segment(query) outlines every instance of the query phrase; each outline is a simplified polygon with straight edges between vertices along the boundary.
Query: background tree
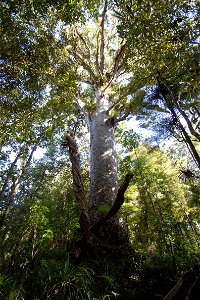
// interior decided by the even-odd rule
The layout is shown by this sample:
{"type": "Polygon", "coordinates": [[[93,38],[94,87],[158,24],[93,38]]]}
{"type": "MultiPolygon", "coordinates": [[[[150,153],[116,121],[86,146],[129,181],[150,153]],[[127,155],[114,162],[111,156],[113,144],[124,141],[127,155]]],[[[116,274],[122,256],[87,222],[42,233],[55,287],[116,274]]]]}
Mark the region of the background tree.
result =
{"type": "Polygon", "coordinates": [[[184,163],[180,160],[185,158],[185,152],[181,155],[174,157],[172,151],[165,152],[158,147],[153,147],[145,143],[139,137],[134,131],[121,131],[120,136],[124,146],[121,154],[120,165],[120,174],[124,174],[128,171],[133,173],[133,178],[125,197],[126,200],[123,206],[122,213],[128,225],[130,241],[136,251],[135,256],[135,261],[140,260],[145,257],[144,263],[141,272],[136,270],[141,281],[146,284],[149,291],[148,295],[144,296],[145,300],[149,295],[151,289],[155,290],[159,293],[163,294],[163,289],[169,290],[170,283],[165,278],[165,286],[160,287],[158,282],[164,276],[166,269],[171,275],[175,269],[177,273],[189,259],[195,258],[198,251],[199,246],[196,242],[199,238],[198,217],[196,213],[199,209],[199,192],[194,192],[199,184],[199,178],[194,177],[190,178],[185,182],[180,171],[180,166],[184,163]],[[194,198],[196,200],[194,205],[194,198]],[[147,279],[151,277],[150,281],[147,279]]]}
{"type": "Polygon", "coordinates": [[[127,55],[127,68],[135,71],[129,87],[134,89],[139,80],[142,87],[151,85],[147,92],[148,96],[140,100],[140,104],[136,107],[135,112],[140,116],[150,118],[146,124],[150,125],[154,130],[159,127],[163,133],[167,130],[168,134],[173,133],[181,140],[183,140],[189,149],[194,160],[199,168],[199,157],[198,150],[194,141],[199,141],[199,129],[198,95],[198,75],[199,71],[198,58],[198,28],[197,24],[198,4],[196,1],[190,1],[186,3],[181,1],[170,1],[166,3],[158,0],[155,4],[151,1],[143,2],[135,2],[131,4],[119,1],[119,5],[121,9],[119,17],[122,25],[118,25],[122,37],[127,37],[129,44],[129,51],[127,55]],[[165,22],[159,17],[163,14],[165,15],[165,22]],[[156,125],[161,122],[161,126],[156,125]]]}

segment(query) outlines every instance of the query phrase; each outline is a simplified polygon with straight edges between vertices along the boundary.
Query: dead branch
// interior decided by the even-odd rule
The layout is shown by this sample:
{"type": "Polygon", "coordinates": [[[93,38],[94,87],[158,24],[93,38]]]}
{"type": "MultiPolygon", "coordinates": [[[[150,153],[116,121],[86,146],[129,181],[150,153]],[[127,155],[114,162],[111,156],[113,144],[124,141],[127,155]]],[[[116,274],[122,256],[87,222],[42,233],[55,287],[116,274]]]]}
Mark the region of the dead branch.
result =
{"type": "Polygon", "coordinates": [[[70,160],[72,164],[72,165],[73,187],[76,201],[80,204],[83,211],[83,212],[87,214],[87,201],[85,192],[82,178],[81,173],[80,160],[80,156],[78,151],[78,147],[75,141],[74,136],[72,132],[67,132],[66,137],[65,135],[65,140],[62,144],[63,147],[68,147],[69,149],[70,160]]]}
{"type": "Polygon", "coordinates": [[[169,292],[164,298],[163,300],[169,300],[173,299],[176,294],[177,294],[179,290],[182,285],[183,281],[183,278],[181,277],[176,284],[169,292]]]}

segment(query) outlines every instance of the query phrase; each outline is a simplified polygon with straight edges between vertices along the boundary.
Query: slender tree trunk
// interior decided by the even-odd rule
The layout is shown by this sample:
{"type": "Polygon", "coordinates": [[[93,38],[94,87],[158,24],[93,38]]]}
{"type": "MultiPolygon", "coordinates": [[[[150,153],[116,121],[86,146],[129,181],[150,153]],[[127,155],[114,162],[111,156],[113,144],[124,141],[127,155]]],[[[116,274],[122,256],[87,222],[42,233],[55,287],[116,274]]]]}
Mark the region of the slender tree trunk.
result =
{"type": "Polygon", "coordinates": [[[21,156],[27,148],[27,146],[28,145],[24,144],[20,147],[19,151],[16,156],[14,160],[11,164],[9,169],[7,173],[7,175],[5,179],[2,187],[0,191],[0,201],[4,199],[3,198],[5,192],[10,179],[11,179],[12,175],[12,174],[14,171],[15,166],[17,162],[21,156]]]}
{"type": "Polygon", "coordinates": [[[159,77],[157,78],[158,82],[158,84],[162,97],[163,101],[170,111],[176,126],[179,131],[180,131],[183,138],[196,164],[199,168],[200,170],[200,157],[189,135],[182,124],[176,112],[176,108],[177,109],[185,120],[190,131],[192,135],[194,135],[199,141],[199,135],[194,129],[189,119],[186,114],[181,108],[179,104],[177,103],[176,98],[173,92],[163,80],[159,73],[159,77]],[[166,97],[166,95],[169,95],[169,98],[166,97]]]}
{"type": "MultiPolygon", "coordinates": [[[[18,191],[25,173],[25,172],[30,164],[34,153],[37,147],[37,144],[35,144],[32,149],[25,163],[21,168],[18,175],[16,180],[13,185],[11,189],[9,197],[4,209],[1,215],[0,222],[0,229],[1,229],[5,222],[7,217],[9,214],[14,202],[15,197],[18,191]]],[[[15,161],[17,158],[16,156],[16,158],[15,161]]]]}
{"type": "Polygon", "coordinates": [[[190,137],[182,124],[179,119],[175,111],[171,105],[168,105],[168,109],[169,108],[174,119],[176,123],[177,128],[179,129],[181,133],[186,144],[187,144],[193,158],[195,162],[199,169],[200,169],[200,157],[190,137]]]}
{"type": "Polygon", "coordinates": [[[194,129],[190,120],[185,112],[180,106],[181,105],[177,104],[177,108],[180,113],[186,122],[191,134],[196,137],[197,141],[200,141],[200,134],[194,129]]]}

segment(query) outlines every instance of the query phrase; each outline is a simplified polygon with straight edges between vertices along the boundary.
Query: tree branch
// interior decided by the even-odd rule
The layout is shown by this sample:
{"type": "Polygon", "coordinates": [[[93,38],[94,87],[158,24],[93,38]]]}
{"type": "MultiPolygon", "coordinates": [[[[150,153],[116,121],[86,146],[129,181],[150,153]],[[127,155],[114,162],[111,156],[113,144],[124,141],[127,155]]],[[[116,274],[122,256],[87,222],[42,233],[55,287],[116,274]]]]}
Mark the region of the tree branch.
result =
{"type": "Polygon", "coordinates": [[[90,58],[90,48],[87,43],[83,37],[78,31],[76,28],[76,31],[78,36],[85,46],[88,52],[90,58]]]}
{"type": "Polygon", "coordinates": [[[96,69],[98,76],[100,72],[99,59],[99,33],[101,32],[98,32],[97,37],[97,45],[95,59],[95,60],[96,69]]]}
{"type": "Polygon", "coordinates": [[[113,77],[115,76],[118,70],[121,66],[120,64],[127,49],[127,43],[125,43],[125,44],[121,46],[119,53],[116,55],[114,63],[113,72],[113,77]]]}
{"type": "Polygon", "coordinates": [[[36,143],[33,147],[27,160],[20,170],[19,173],[19,174],[15,182],[15,184],[12,190],[11,197],[11,203],[13,202],[14,198],[16,195],[18,191],[22,180],[26,170],[30,164],[34,153],[36,150],[38,145],[36,143]]]}
{"type": "Polygon", "coordinates": [[[65,140],[62,144],[63,147],[68,147],[69,149],[70,160],[72,164],[72,165],[73,187],[76,201],[80,203],[81,207],[85,214],[86,212],[87,214],[87,201],[83,183],[81,173],[80,160],[80,156],[79,154],[77,145],[75,141],[74,136],[72,132],[67,132],[65,139],[65,140]]]}
{"type": "Polygon", "coordinates": [[[186,122],[188,127],[191,134],[196,137],[196,138],[200,143],[200,134],[193,128],[192,124],[184,110],[183,110],[177,100],[177,108],[180,113],[186,122]]]}
{"type": "Polygon", "coordinates": [[[114,78],[117,74],[120,69],[121,69],[121,65],[120,64],[125,53],[127,48],[127,43],[123,44],[125,45],[122,45],[118,53],[115,58],[114,62],[114,66],[112,71],[111,73],[111,77],[108,83],[104,89],[104,91],[110,86],[114,78]]]}
{"type": "Polygon", "coordinates": [[[124,195],[129,185],[130,181],[133,177],[133,174],[131,173],[129,174],[127,174],[124,181],[118,191],[115,201],[112,206],[111,208],[106,215],[105,215],[94,224],[90,229],[93,234],[97,233],[101,226],[112,217],[117,214],[117,213],[121,207],[124,202],[124,195]]]}
{"type": "Polygon", "coordinates": [[[13,171],[16,164],[18,160],[26,149],[28,148],[28,145],[27,144],[23,144],[20,148],[18,153],[14,160],[11,164],[6,177],[3,185],[0,191],[0,200],[1,202],[1,198],[2,198],[5,191],[8,183],[13,171]]]}
{"type": "Polygon", "coordinates": [[[74,136],[72,132],[67,132],[65,139],[65,140],[62,144],[62,146],[67,147],[69,148],[70,160],[72,164],[73,187],[74,192],[76,201],[79,203],[82,209],[82,212],[79,219],[80,227],[82,235],[82,239],[79,242],[79,246],[76,252],[77,259],[83,252],[84,248],[91,237],[90,224],[88,215],[87,202],[86,196],[82,179],[81,173],[80,160],[80,156],[79,154],[77,145],[75,141],[74,136]]]}
{"type": "Polygon", "coordinates": [[[80,53],[77,53],[76,50],[72,50],[70,49],[68,50],[70,54],[74,56],[75,59],[79,61],[81,65],[86,69],[84,70],[87,70],[91,77],[95,80],[96,77],[93,71],[92,72],[92,68],[88,64],[83,57],[81,57],[80,53]]]}
{"type": "Polygon", "coordinates": [[[104,30],[105,16],[107,11],[107,7],[108,3],[107,0],[105,0],[104,7],[104,9],[102,15],[101,26],[100,24],[101,29],[100,34],[101,34],[100,49],[100,63],[99,65],[100,69],[100,73],[103,74],[104,68],[104,50],[105,46],[104,35],[104,30]]]}
{"type": "Polygon", "coordinates": [[[131,111],[127,110],[126,109],[123,113],[123,115],[122,113],[120,117],[119,115],[119,117],[115,119],[115,124],[116,124],[122,121],[126,120],[126,119],[131,113],[131,111]]]}

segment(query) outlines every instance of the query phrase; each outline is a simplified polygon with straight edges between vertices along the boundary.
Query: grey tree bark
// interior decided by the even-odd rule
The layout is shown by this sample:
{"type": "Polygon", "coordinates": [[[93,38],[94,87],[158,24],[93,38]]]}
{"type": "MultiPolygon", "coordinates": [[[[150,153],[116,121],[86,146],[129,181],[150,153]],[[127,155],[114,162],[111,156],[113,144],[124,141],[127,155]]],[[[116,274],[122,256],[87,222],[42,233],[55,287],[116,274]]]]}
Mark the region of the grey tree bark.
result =
{"type": "Polygon", "coordinates": [[[113,251],[113,247],[118,246],[123,247],[127,245],[128,240],[127,229],[120,222],[116,214],[123,203],[125,190],[128,186],[130,178],[126,182],[121,188],[119,188],[117,170],[117,160],[115,146],[115,137],[114,130],[115,122],[111,122],[109,115],[110,102],[109,101],[109,95],[106,91],[102,92],[96,88],[95,94],[96,94],[95,104],[96,102],[96,108],[89,119],[90,141],[90,188],[89,211],[89,217],[92,234],[95,234],[101,242],[101,244],[113,251]],[[107,205],[106,210],[102,210],[102,206],[104,206],[107,205]]]}
{"type": "Polygon", "coordinates": [[[89,203],[90,215],[92,215],[94,219],[92,221],[99,217],[97,212],[99,207],[103,204],[107,204],[112,205],[116,197],[118,189],[117,162],[116,158],[114,129],[112,125],[108,120],[108,94],[102,94],[97,91],[96,94],[97,99],[96,100],[97,106],[90,119],[90,186],[90,201],[89,203]]]}

